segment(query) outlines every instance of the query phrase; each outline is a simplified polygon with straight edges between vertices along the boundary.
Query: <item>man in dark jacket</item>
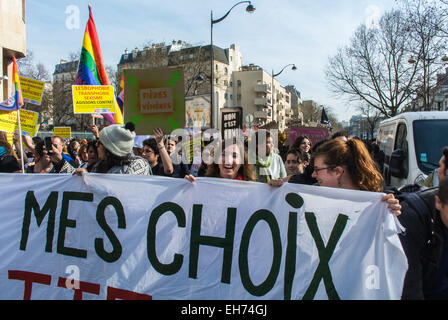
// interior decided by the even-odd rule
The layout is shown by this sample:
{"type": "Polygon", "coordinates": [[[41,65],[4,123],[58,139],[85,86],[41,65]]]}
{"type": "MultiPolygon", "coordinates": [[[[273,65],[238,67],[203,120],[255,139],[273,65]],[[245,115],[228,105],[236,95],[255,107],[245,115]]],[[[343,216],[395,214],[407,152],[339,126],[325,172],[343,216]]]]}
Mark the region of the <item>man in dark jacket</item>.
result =
{"type": "Polygon", "coordinates": [[[438,171],[440,184],[438,188],[432,188],[417,192],[423,200],[427,208],[426,210],[420,210],[406,201],[402,202],[402,213],[398,218],[403,226],[406,230],[404,234],[400,235],[400,239],[408,260],[409,267],[405,278],[402,299],[448,299],[448,185],[448,147],[445,147],[442,152],[442,156],[439,162],[439,167],[438,171]]]}

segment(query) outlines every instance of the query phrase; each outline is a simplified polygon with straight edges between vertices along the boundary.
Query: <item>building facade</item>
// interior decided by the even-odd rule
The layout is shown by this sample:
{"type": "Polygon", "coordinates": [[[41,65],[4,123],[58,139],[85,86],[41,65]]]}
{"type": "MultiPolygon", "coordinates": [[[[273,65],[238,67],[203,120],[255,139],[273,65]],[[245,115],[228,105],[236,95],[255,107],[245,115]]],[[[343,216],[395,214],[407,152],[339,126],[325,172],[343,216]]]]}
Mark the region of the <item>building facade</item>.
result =
{"type": "Polygon", "coordinates": [[[403,108],[400,112],[426,111],[448,111],[448,68],[446,68],[444,73],[437,75],[436,83],[434,87],[430,89],[429,105],[425,108],[423,100],[421,96],[414,99],[403,108]]]}
{"type": "Polygon", "coordinates": [[[291,105],[292,115],[291,120],[295,122],[296,123],[303,125],[304,119],[303,113],[301,109],[302,109],[303,101],[301,97],[301,93],[292,85],[287,85],[289,86],[285,86],[285,90],[291,95],[291,105]]]}
{"type": "MultiPolygon", "coordinates": [[[[279,129],[283,131],[286,126],[286,120],[294,114],[291,108],[291,95],[269,74],[261,68],[252,64],[248,66],[242,66],[242,55],[237,45],[233,44],[229,48],[223,49],[213,45],[214,99],[213,124],[214,128],[221,128],[219,111],[223,108],[242,107],[245,121],[247,127],[259,126],[276,120],[279,124],[279,129]],[[270,89],[274,86],[274,95],[270,89]]],[[[180,66],[184,69],[185,97],[210,96],[211,88],[210,80],[211,70],[211,46],[192,46],[180,40],[168,44],[162,43],[144,47],[142,51],[137,48],[130,53],[127,49],[121,57],[117,68],[120,75],[124,68],[136,68],[140,69],[160,67],[180,66]]]]}
{"type": "Polygon", "coordinates": [[[25,11],[25,0],[8,0],[6,1],[0,1],[0,85],[0,101],[4,101],[10,96],[12,89],[12,68],[13,56],[17,59],[25,57],[26,53],[26,34],[25,11]]]}
{"type": "MultiPolygon", "coordinates": [[[[181,66],[184,72],[185,90],[185,96],[188,97],[210,95],[211,89],[210,77],[211,73],[211,46],[193,46],[180,40],[168,44],[162,43],[144,47],[142,51],[136,48],[130,53],[127,49],[121,57],[117,67],[118,73],[120,76],[125,68],[134,69],[144,69],[149,68],[181,66]]],[[[232,73],[241,67],[242,60],[242,56],[237,46],[233,44],[226,50],[213,45],[214,97],[214,102],[216,106],[212,115],[214,127],[220,127],[219,120],[219,111],[221,108],[233,106],[231,99],[232,94],[232,90],[230,89],[232,73]]]]}
{"type": "Polygon", "coordinates": [[[245,119],[246,125],[248,127],[256,126],[260,127],[273,122],[277,123],[277,130],[284,131],[286,127],[287,120],[292,117],[291,102],[291,96],[281,84],[267,72],[257,65],[251,64],[246,66],[242,66],[240,70],[233,73],[232,89],[233,95],[233,103],[237,106],[243,106],[243,119],[245,119]]]}

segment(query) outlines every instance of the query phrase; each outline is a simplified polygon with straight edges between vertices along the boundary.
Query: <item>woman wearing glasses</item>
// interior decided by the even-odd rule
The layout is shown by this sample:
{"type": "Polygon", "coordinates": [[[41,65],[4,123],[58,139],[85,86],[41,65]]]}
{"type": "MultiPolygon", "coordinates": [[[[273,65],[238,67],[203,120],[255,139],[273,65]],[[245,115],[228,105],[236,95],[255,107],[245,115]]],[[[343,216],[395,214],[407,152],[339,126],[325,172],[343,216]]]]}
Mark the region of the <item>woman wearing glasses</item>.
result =
{"type": "MultiPolygon", "coordinates": [[[[383,177],[377,169],[373,160],[367,150],[363,142],[357,139],[350,138],[346,142],[335,138],[324,143],[314,150],[311,159],[311,164],[314,170],[312,177],[316,179],[319,186],[357,190],[379,192],[383,192],[383,177]]],[[[387,202],[390,210],[397,215],[401,214],[399,200],[395,199],[393,194],[388,194],[381,199],[387,202]]],[[[282,185],[283,181],[276,180],[269,184],[273,186],[278,186],[282,185]]]]}

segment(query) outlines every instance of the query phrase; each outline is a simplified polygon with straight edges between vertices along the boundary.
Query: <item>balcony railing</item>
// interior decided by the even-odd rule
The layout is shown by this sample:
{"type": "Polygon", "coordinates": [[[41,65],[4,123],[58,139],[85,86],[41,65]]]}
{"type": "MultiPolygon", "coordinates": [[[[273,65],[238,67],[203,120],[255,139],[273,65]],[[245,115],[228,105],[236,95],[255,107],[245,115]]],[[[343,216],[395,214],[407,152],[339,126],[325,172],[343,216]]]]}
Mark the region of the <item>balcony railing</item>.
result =
{"type": "Polygon", "coordinates": [[[259,119],[267,119],[268,117],[268,116],[267,112],[261,111],[257,111],[255,112],[254,113],[254,118],[259,119]]]}
{"type": "Polygon", "coordinates": [[[264,106],[266,105],[270,105],[270,99],[266,98],[255,98],[254,100],[254,104],[256,105],[260,105],[264,106]]]}
{"type": "Polygon", "coordinates": [[[267,84],[256,84],[254,88],[255,92],[271,93],[270,92],[270,86],[267,84]]]}

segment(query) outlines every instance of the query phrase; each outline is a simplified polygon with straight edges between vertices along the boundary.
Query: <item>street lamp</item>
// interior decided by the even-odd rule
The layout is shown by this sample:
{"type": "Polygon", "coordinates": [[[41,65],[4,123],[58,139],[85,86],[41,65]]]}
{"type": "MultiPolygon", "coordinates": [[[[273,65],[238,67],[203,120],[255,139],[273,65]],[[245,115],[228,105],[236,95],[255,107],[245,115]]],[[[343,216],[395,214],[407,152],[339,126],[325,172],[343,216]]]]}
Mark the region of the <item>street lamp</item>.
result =
{"type": "Polygon", "coordinates": [[[217,120],[215,123],[214,119],[216,116],[218,110],[214,111],[215,106],[214,101],[214,61],[213,38],[213,24],[219,23],[227,17],[232,10],[234,8],[238,5],[244,3],[248,3],[246,10],[247,12],[252,13],[255,11],[255,7],[251,3],[251,1],[240,1],[230,8],[226,14],[220,18],[215,20],[213,18],[213,11],[211,11],[211,39],[210,53],[211,59],[211,75],[210,79],[211,99],[211,115],[210,119],[211,123],[211,129],[217,124],[217,120]]]}
{"type": "Polygon", "coordinates": [[[282,68],[280,72],[276,73],[275,74],[273,69],[271,74],[272,78],[271,88],[272,110],[272,118],[274,118],[274,104],[275,96],[274,98],[275,93],[274,86],[274,78],[282,73],[288,66],[292,66],[291,70],[295,71],[298,68],[294,65],[296,64],[288,64],[282,68]]]}

